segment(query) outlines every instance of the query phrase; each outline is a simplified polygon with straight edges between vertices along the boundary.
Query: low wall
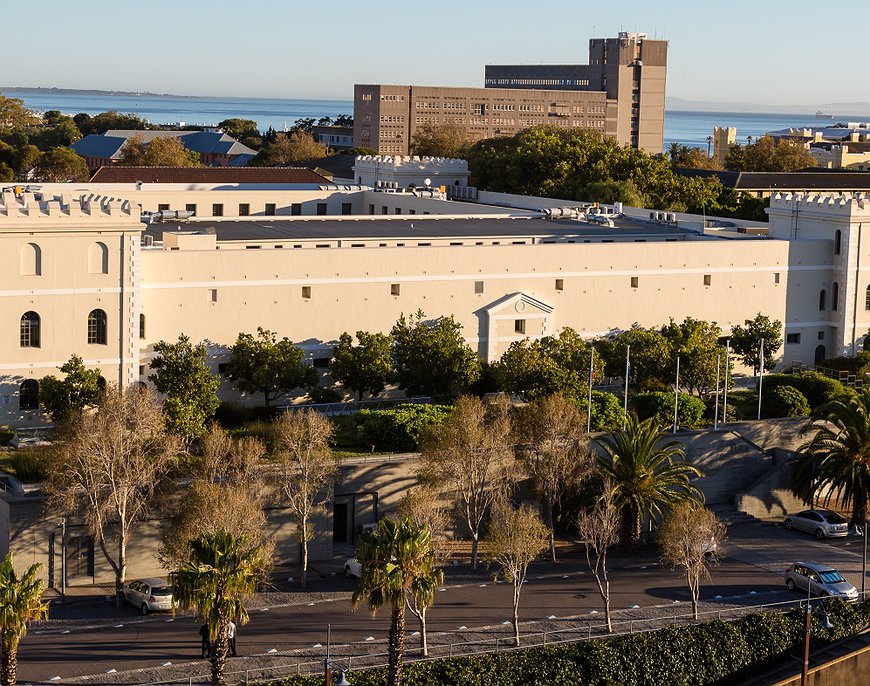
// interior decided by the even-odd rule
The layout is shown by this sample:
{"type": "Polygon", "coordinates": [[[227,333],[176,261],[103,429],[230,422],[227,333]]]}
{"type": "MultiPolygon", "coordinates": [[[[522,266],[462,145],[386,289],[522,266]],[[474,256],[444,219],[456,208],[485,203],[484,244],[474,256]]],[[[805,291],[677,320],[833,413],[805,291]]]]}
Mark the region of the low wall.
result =
{"type": "MultiPolygon", "coordinates": [[[[865,686],[870,679],[870,645],[857,650],[810,669],[808,677],[808,686],[865,686]]],[[[795,676],[770,684],[770,686],[801,686],[801,677],[799,671],[795,676]]]]}

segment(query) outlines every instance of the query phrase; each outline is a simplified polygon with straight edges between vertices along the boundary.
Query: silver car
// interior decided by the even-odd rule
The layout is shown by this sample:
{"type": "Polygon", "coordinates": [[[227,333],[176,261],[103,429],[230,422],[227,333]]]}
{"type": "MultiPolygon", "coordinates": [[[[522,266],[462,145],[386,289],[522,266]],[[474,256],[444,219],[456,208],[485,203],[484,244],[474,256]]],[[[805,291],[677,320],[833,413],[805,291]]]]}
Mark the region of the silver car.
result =
{"type": "Polygon", "coordinates": [[[815,562],[796,562],[791,564],[785,573],[786,586],[791,590],[807,591],[808,587],[810,595],[838,598],[847,602],[857,602],[859,595],[857,589],[843,578],[841,574],[829,566],[815,562]]]}
{"type": "Polygon", "coordinates": [[[795,529],[813,534],[820,540],[831,537],[844,537],[848,535],[848,522],[841,516],[834,511],[819,509],[817,510],[806,510],[797,514],[787,516],[784,521],[785,529],[795,529]]]}
{"type": "Polygon", "coordinates": [[[126,602],[140,609],[143,615],[147,615],[150,611],[171,611],[173,607],[172,589],[165,579],[149,578],[129,582],[124,587],[123,591],[126,602]]]}

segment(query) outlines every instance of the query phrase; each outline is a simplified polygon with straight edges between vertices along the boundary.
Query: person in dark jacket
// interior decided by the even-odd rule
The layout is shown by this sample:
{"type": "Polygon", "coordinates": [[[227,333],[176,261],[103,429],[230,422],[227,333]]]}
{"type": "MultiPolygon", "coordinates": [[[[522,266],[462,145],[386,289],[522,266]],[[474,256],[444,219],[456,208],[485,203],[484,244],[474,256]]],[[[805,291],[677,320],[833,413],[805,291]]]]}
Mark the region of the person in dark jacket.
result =
{"type": "Polygon", "coordinates": [[[201,638],[201,655],[203,659],[211,656],[211,648],[210,631],[207,624],[203,624],[199,631],[201,638]]]}

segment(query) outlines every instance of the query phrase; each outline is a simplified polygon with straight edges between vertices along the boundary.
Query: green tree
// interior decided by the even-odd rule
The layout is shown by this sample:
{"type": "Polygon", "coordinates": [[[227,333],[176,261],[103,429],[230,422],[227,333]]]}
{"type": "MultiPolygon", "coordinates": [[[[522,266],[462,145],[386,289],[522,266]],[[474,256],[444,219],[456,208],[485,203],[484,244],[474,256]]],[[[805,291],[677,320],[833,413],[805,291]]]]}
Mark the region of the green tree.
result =
{"type": "Polygon", "coordinates": [[[13,158],[11,161],[16,172],[21,176],[25,176],[30,172],[38,167],[42,158],[42,154],[36,145],[28,144],[15,149],[13,158]]]}
{"type": "MultiPolygon", "coordinates": [[[[556,336],[548,336],[533,340],[527,338],[512,343],[498,362],[492,366],[492,372],[502,390],[519,396],[528,401],[559,393],[574,399],[585,397],[588,381],[590,352],[593,347],[584,341],[572,328],[566,327],[556,336]]],[[[600,378],[604,366],[599,357],[594,378],[600,378]]]]}
{"type": "Polygon", "coordinates": [[[393,343],[393,362],[399,386],[409,395],[427,395],[438,399],[454,397],[459,391],[475,382],[480,375],[481,365],[479,357],[466,343],[461,333],[461,326],[452,316],[441,317],[434,321],[426,321],[422,310],[407,318],[402,314],[391,332],[393,343]]]}
{"type": "Polygon", "coordinates": [[[507,504],[498,510],[488,537],[492,549],[491,560],[498,568],[496,579],[501,575],[512,584],[513,616],[514,637],[516,646],[520,646],[519,617],[519,606],[522,587],[525,582],[529,566],[547,547],[548,534],[547,529],[534,509],[527,505],[523,505],[516,509],[507,504]]]}
{"type": "Polygon", "coordinates": [[[724,351],[717,341],[721,335],[721,329],[716,323],[687,317],[678,325],[672,318],[669,324],[662,328],[662,334],[670,343],[674,360],[674,371],[676,366],[676,357],[680,356],[680,387],[701,395],[715,388],[716,380],[717,358],[721,353],[724,360],[724,351]]]}
{"type": "Polygon", "coordinates": [[[24,101],[17,98],[10,98],[0,95],[0,135],[6,134],[17,129],[22,129],[36,124],[38,120],[35,114],[24,106],[24,101]]]}
{"type": "Polygon", "coordinates": [[[435,157],[458,158],[464,158],[471,143],[468,131],[463,125],[451,122],[442,124],[425,124],[416,129],[413,138],[411,148],[414,155],[435,157]]]}
{"type": "Polygon", "coordinates": [[[40,380],[40,403],[47,413],[57,422],[62,422],[72,414],[77,414],[86,408],[96,405],[101,395],[101,373],[99,369],[89,370],[84,366],[82,358],[74,354],[58,369],[66,375],[61,381],[52,375],[44,377],[40,380]]]}
{"type": "Polygon", "coordinates": [[[775,139],[769,135],[765,135],[756,139],[756,141],[745,146],[736,145],[729,150],[725,164],[726,169],[733,171],[762,172],[788,172],[817,167],[817,162],[802,141],[798,141],[787,139],[775,139]]]}
{"type": "Polygon", "coordinates": [[[378,396],[393,377],[392,362],[392,342],[389,335],[381,333],[372,333],[364,331],[356,331],[356,337],[358,344],[354,346],[352,336],[346,332],[342,333],[333,353],[334,357],[331,370],[332,376],[345,387],[356,392],[359,400],[363,400],[363,395],[367,392],[373,396],[378,396]]]}
{"type": "Polygon", "coordinates": [[[36,166],[36,176],[43,182],[77,182],[86,181],[91,177],[85,160],[70,148],[56,147],[42,154],[36,166]]]}
{"type": "Polygon", "coordinates": [[[657,329],[646,329],[636,324],[629,329],[607,338],[598,339],[594,342],[594,346],[603,359],[605,367],[605,376],[624,378],[626,365],[626,351],[630,345],[630,367],[629,374],[631,383],[634,387],[643,389],[656,388],[672,383],[674,378],[673,349],[671,342],[657,329]]]}
{"type": "Polygon", "coordinates": [[[337,116],[333,122],[334,126],[347,127],[353,127],[353,116],[348,114],[342,114],[337,116]]]}
{"type": "Polygon", "coordinates": [[[207,422],[214,414],[220,403],[217,394],[220,376],[211,374],[207,362],[207,349],[204,343],[192,344],[188,336],[181,334],[177,343],[168,343],[162,340],[154,345],[155,356],[150,363],[150,368],[156,372],[148,377],[154,384],[158,392],[166,396],[162,406],[169,431],[188,441],[203,437],[208,431],[207,422]]]}
{"type": "Polygon", "coordinates": [[[792,488],[795,494],[811,504],[821,495],[821,501],[826,505],[832,500],[852,510],[851,523],[863,527],[868,515],[868,502],[870,498],[870,389],[864,388],[855,394],[841,396],[814,411],[811,429],[813,433],[811,440],[801,446],[794,470],[792,488]]]}
{"type": "Polygon", "coordinates": [[[145,142],[141,136],[134,136],[128,139],[121,150],[121,157],[117,164],[125,166],[164,167],[197,167],[201,166],[199,153],[186,149],[180,136],[154,137],[150,142],[145,142]]]}
{"type": "MultiPolygon", "coordinates": [[[[624,416],[623,403],[618,397],[609,392],[592,390],[592,403],[590,427],[592,431],[599,431],[615,429],[623,425],[624,416]]],[[[588,399],[581,399],[580,406],[585,409],[588,399]]]]}
{"type": "Polygon", "coordinates": [[[250,162],[250,166],[304,166],[327,155],[326,147],[314,139],[313,135],[300,129],[287,134],[277,134],[274,142],[264,144],[258,153],[250,162]]]}
{"type": "Polygon", "coordinates": [[[694,477],[698,478],[703,475],[698,468],[683,460],[683,446],[677,441],[663,442],[659,425],[654,419],[640,420],[631,414],[627,419],[625,428],[612,431],[595,441],[602,450],[597,462],[604,476],[611,480],[614,499],[621,512],[621,543],[624,551],[631,551],[639,540],[642,521],[648,517],[660,517],[677,504],[687,500],[702,500],[701,490],[689,480],[694,477]]]}
{"type": "Polygon", "coordinates": [[[762,402],[762,413],[765,418],[806,416],[810,414],[810,407],[806,397],[796,387],[784,384],[769,388],[764,384],[762,402]]]}
{"type": "MultiPolygon", "coordinates": [[[[639,419],[652,418],[659,427],[670,427],[674,419],[674,391],[651,391],[637,394],[630,399],[639,419]]],[[[686,428],[701,428],[705,423],[703,417],[706,409],[706,405],[703,400],[680,391],[677,412],[677,425],[686,428]]]]}
{"type": "Polygon", "coordinates": [[[76,114],[72,119],[83,135],[96,134],[102,134],[109,130],[146,130],[152,128],[147,121],[133,114],[122,114],[115,110],[111,110],[93,116],[83,113],[76,114]]]}
{"type": "Polygon", "coordinates": [[[182,610],[195,610],[208,626],[212,644],[211,659],[211,686],[222,686],[226,683],[225,669],[229,644],[227,629],[230,622],[245,624],[249,618],[245,602],[255,591],[259,568],[266,564],[259,546],[248,544],[244,536],[235,536],[222,529],[216,533],[203,533],[195,540],[190,542],[190,559],[177,570],[170,573],[173,596],[182,610]]]}
{"type": "Polygon", "coordinates": [[[259,132],[256,121],[248,119],[236,118],[230,118],[220,121],[217,126],[221,129],[228,135],[239,140],[248,137],[259,137],[259,132]]]}
{"type": "Polygon", "coordinates": [[[695,147],[690,147],[678,144],[672,144],[669,153],[672,165],[679,168],[714,170],[721,170],[724,168],[717,158],[708,156],[705,150],[695,147]],[[673,145],[677,146],[676,150],[673,145]]]}
{"type": "Polygon", "coordinates": [[[403,662],[405,643],[406,604],[410,595],[420,591],[420,587],[431,587],[436,573],[436,558],[430,531],[425,525],[416,524],[410,517],[399,521],[387,518],[380,520],[374,531],[362,537],[359,544],[357,556],[361,566],[359,581],[352,600],[354,608],[363,603],[367,604],[373,615],[385,604],[390,608],[391,614],[388,648],[389,655],[388,686],[400,686],[403,682],[403,662]]]}
{"type": "Polygon", "coordinates": [[[240,333],[231,349],[226,375],[244,393],[263,393],[265,407],[269,407],[271,403],[295,389],[316,384],[316,371],[309,365],[304,362],[304,352],[285,337],[279,340],[275,333],[258,327],[256,338],[253,334],[240,333]]]}
{"type": "Polygon", "coordinates": [[[759,313],[751,320],[745,320],[745,326],[736,325],[732,327],[731,346],[735,353],[740,357],[743,364],[753,368],[753,373],[757,376],[759,372],[761,345],[762,339],[764,343],[764,371],[772,370],[776,363],[776,355],[782,344],[782,322],[778,320],[772,320],[767,316],[759,313]]]}
{"type": "Polygon", "coordinates": [[[0,642],[2,649],[0,656],[0,685],[5,686],[15,686],[17,679],[17,652],[19,644],[27,630],[27,624],[35,620],[40,620],[48,616],[49,603],[43,601],[44,585],[38,575],[41,564],[32,564],[19,578],[14,569],[12,553],[8,552],[0,566],[0,642]]]}

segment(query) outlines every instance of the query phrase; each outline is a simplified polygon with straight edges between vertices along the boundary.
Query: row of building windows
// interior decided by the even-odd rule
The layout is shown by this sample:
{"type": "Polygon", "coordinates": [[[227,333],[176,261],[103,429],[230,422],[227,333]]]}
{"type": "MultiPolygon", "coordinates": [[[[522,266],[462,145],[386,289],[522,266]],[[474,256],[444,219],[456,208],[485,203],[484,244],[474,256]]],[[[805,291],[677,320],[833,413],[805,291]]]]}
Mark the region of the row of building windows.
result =
{"type": "Polygon", "coordinates": [[[379,119],[380,123],[404,123],[405,119],[404,115],[381,115],[379,119]]]}
{"type": "MultiPolygon", "coordinates": [[[[43,271],[42,258],[42,248],[36,243],[26,243],[20,250],[20,276],[41,276],[43,271]]],[[[88,274],[108,274],[109,260],[109,254],[108,247],[103,242],[95,242],[89,246],[87,256],[88,274]]]]}
{"type": "Polygon", "coordinates": [[[380,101],[399,102],[404,102],[406,96],[402,95],[390,95],[380,94],[380,101]]]}
{"type": "MultiPolygon", "coordinates": [[[[33,311],[28,311],[23,314],[20,320],[20,347],[37,348],[41,347],[41,318],[39,314],[33,311]]],[[[107,345],[107,314],[101,309],[95,309],[89,313],[87,321],[87,344],[107,345]]],[[[144,338],[144,315],[140,315],[140,335],[144,338]]]]}

